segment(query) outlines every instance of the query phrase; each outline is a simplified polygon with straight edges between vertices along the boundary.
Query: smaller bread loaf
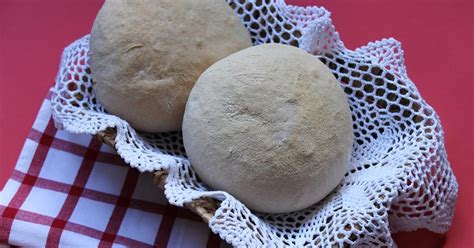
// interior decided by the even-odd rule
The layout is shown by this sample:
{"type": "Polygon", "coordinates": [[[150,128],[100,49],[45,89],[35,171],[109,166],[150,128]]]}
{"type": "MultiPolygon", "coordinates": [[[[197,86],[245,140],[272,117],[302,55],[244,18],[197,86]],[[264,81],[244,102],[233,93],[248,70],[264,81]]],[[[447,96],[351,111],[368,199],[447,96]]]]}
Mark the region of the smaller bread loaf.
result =
{"type": "Polygon", "coordinates": [[[233,54],[215,63],[200,76],[190,95],[185,112],[183,124],[183,135],[185,148],[193,167],[202,180],[214,189],[227,191],[240,200],[248,207],[261,212],[276,213],[295,211],[305,208],[321,200],[339,184],[347,170],[353,142],[351,114],[346,97],[332,73],[315,57],[298,48],[275,44],[267,44],[249,48],[233,54]]]}
{"type": "Polygon", "coordinates": [[[251,46],[251,40],[244,26],[225,1],[217,0],[107,0],[97,16],[92,29],[90,40],[90,63],[95,92],[98,100],[108,112],[128,121],[135,129],[151,132],[162,132],[180,130],[185,106],[190,91],[200,74],[216,61],[232,53],[251,46]]]}

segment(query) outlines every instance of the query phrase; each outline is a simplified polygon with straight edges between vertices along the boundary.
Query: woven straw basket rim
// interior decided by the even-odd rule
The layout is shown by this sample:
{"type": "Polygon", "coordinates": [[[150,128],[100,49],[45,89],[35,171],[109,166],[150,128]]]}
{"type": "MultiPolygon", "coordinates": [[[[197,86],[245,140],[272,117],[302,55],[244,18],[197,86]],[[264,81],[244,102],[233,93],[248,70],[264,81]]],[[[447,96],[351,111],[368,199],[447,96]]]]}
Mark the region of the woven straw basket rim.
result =
{"type": "MultiPolygon", "coordinates": [[[[215,199],[207,197],[203,197],[184,204],[185,207],[193,212],[203,219],[202,220],[206,223],[209,223],[210,219],[214,216],[215,212],[218,207],[218,203],[215,199]]],[[[114,128],[109,128],[104,131],[100,131],[94,136],[98,139],[103,143],[106,144],[115,149],[115,144],[116,132],[114,128]]],[[[165,190],[165,183],[168,172],[165,170],[159,170],[154,172],[153,173],[153,181],[156,186],[163,191],[165,190]]]]}

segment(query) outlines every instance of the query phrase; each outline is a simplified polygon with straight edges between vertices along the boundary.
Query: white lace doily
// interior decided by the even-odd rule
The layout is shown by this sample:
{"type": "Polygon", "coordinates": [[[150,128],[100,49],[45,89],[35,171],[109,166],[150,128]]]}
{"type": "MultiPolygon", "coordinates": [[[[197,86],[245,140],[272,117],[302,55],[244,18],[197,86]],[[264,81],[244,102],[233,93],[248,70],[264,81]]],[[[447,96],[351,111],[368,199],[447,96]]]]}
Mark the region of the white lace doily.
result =
{"type": "Polygon", "coordinates": [[[444,146],[443,131],[437,114],[420,96],[415,86],[407,76],[400,43],[391,38],[371,43],[354,51],[346,49],[332,25],[329,11],[319,7],[294,7],[277,0],[226,0],[249,30],[254,44],[273,42],[295,45],[319,57],[333,72],[346,94],[351,107],[355,140],[349,170],[340,186],[321,202],[305,210],[286,214],[263,214],[252,212],[236,199],[226,192],[212,191],[198,181],[185,155],[180,133],[149,134],[139,133],[130,127],[126,121],[108,114],[97,101],[91,85],[92,80],[88,63],[88,36],[79,39],[65,49],[61,59],[61,64],[54,88],[53,113],[57,126],[71,132],[95,134],[107,128],[116,128],[116,150],[129,165],[143,171],[169,169],[165,193],[171,204],[180,206],[197,198],[207,196],[218,199],[222,202],[208,226],[233,246],[266,246],[270,247],[301,246],[395,246],[390,233],[425,228],[435,232],[444,232],[448,230],[452,219],[458,186],[449,164],[444,146]]]}

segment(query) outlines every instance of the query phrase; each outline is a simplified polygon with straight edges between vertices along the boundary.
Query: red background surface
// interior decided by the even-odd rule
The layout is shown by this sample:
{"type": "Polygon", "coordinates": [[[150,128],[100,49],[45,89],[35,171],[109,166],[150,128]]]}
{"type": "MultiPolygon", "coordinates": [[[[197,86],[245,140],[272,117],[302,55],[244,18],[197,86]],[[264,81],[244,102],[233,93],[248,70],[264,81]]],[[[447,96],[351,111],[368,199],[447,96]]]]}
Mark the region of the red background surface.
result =
{"type": "MultiPolygon", "coordinates": [[[[385,37],[393,37],[402,42],[409,76],[415,82],[423,97],[439,113],[445,132],[445,139],[450,162],[458,180],[460,188],[454,221],[451,230],[445,235],[436,235],[424,230],[411,233],[402,233],[394,236],[400,247],[474,247],[474,216],[470,211],[474,203],[474,183],[471,179],[474,174],[472,164],[474,152],[473,89],[474,82],[473,73],[474,0],[444,0],[390,1],[384,0],[344,1],[331,1],[325,0],[313,1],[293,0],[287,2],[300,5],[318,4],[325,7],[332,12],[333,21],[347,47],[352,49],[385,37]]],[[[0,0],[0,187],[2,189],[13,168],[42,101],[54,81],[62,49],[72,41],[88,33],[103,0],[0,0]]]]}

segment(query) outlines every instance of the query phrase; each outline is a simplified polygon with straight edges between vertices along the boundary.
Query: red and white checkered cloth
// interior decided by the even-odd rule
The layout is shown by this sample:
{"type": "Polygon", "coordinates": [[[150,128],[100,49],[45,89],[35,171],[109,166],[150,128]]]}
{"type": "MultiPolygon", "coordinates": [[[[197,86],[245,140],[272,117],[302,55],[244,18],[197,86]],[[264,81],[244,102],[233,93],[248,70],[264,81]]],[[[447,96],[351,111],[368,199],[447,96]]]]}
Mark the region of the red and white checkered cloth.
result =
{"type": "Polygon", "coordinates": [[[136,170],[128,167],[112,149],[89,135],[72,134],[55,128],[51,113],[50,94],[44,101],[24,146],[13,174],[0,194],[0,243],[7,243],[20,246],[45,246],[49,247],[64,246],[111,247],[109,246],[158,247],[211,247],[228,246],[204,224],[198,217],[186,209],[174,207],[168,204],[163,194],[153,183],[151,174],[141,174],[136,170]]]}

